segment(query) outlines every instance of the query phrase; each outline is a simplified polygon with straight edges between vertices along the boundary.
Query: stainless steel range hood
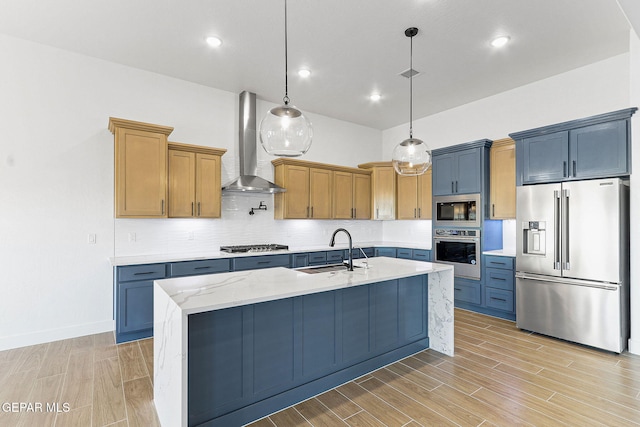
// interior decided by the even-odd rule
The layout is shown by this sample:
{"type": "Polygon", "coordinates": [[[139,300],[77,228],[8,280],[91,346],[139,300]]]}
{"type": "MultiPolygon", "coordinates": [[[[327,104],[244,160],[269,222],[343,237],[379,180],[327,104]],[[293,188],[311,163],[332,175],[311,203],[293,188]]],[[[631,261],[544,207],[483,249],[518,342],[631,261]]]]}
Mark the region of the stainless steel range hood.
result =
{"type": "Polygon", "coordinates": [[[257,137],[256,114],[256,94],[244,91],[239,94],[239,146],[240,168],[240,176],[222,187],[222,191],[226,193],[232,192],[243,193],[277,193],[286,191],[287,190],[258,176],[257,175],[257,137]]]}

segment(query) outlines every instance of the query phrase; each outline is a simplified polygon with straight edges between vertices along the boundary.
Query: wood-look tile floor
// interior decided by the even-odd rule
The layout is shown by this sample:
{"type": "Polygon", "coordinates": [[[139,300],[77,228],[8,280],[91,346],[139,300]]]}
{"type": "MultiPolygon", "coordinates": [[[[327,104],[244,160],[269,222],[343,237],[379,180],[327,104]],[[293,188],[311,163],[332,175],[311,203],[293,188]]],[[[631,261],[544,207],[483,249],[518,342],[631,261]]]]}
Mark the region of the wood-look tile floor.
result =
{"type": "MultiPolygon", "coordinates": [[[[455,334],[455,357],[451,358],[429,350],[422,352],[253,423],[250,427],[332,426],[557,426],[640,426],[640,357],[626,353],[617,355],[518,330],[511,322],[456,309],[455,334]]],[[[114,345],[113,334],[107,333],[0,352],[0,402],[58,403],[59,411],[13,413],[0,410],[0,426],[156,426],[158,422],[152,398],[153,344],[151,339],[119,345],[114,345]]]]}

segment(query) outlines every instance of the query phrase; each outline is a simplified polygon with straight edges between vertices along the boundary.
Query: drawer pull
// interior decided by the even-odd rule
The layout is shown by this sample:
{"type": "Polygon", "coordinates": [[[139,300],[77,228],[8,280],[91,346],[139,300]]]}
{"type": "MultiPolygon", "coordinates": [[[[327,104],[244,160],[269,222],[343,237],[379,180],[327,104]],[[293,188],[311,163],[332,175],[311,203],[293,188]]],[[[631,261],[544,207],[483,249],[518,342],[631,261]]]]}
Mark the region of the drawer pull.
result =
{"type": "Polygon", "coordinates": [[[142,275],[147,275],[157,273],[153,271],[149,271],[151,272],[140,272],[134,273],[135,276],[142,275]]]}
{"type": "Polygon", "coordinates": [[[506,279],[501,277],[496,277],[492,276],[491,279],[494,280],[506,281],[506,279]]]}
{"type": "Polygon", "coordinates": [[[497,301],[506,302],[506,299],[501,298],[491,297],[491,299],[497,301]]]}
{"type": "Polygon", "coordinates": [[[262,265],[266,264],[270,264],[272,262],[270,261],[258,261],[257,264],[262,265]]]}
{"type": "Polygon", "coordinates": [[[493,261],[489,263],[492,265],[499,266],[506,266],[507,264],[503,262],[497,262],[493,261]]]}
{"type": "Polygon", "coordinates": [[[459,288],[454,288],[455,291],[460,291],[463,289],[459,288]]]}
{"type": "Polygon", "coordinates": [[[210,266],[202,266],[200,267],[196,267],[193,269],[198,270],[209,269],[212,267],[210,266]]]}

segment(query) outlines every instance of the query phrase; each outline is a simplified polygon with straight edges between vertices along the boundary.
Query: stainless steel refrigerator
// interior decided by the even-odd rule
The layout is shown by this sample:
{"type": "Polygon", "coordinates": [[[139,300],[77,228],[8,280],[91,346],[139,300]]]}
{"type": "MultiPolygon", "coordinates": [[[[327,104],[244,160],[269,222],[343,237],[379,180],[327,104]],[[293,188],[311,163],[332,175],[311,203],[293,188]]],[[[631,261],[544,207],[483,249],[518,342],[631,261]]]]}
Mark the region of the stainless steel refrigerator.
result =
{"type": "Polygon", "coordinates": [[[629,332],[629,197],[628,181],[616,178],[522,186],[517,188],[516,323],[519,328],[619,353],[626,348],[629,332]]]}

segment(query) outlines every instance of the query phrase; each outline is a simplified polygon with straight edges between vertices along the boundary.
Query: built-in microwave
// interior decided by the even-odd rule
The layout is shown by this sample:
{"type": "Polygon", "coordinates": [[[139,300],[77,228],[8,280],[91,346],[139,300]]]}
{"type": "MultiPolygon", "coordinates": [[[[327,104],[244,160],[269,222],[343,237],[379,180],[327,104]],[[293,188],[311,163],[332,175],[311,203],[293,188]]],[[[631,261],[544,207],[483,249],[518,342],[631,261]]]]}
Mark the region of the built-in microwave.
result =
{"type": "Polygon", "coordinates": [[[466,194],[462,195],[438,196],[433,198],[434,204],[434,227],[480,227],[480,211],[481,207],[480,194],[466,194]]]}

